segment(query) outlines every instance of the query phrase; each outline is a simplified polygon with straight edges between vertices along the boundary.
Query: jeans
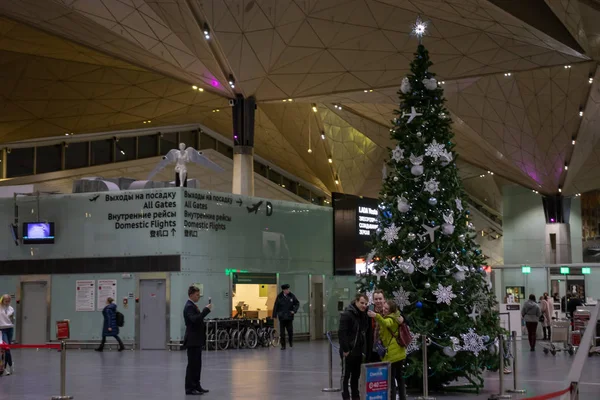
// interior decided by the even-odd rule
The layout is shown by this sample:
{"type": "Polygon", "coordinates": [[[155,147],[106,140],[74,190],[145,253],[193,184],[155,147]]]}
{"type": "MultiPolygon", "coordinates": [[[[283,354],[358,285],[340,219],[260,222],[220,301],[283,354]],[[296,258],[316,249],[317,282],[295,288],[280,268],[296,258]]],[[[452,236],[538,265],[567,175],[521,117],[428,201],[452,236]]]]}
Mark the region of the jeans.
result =
{"type": "Polygon", "coordinates": [[[531,349],[535,349],[536,342],[537,328],[538,322],[526,322],[526,325],[528,333],[528,338],[531,349]]]}
{"type": "Polygon", "coordinates": [[[350,399],[350,393],[352,394],[352,399],[360,399],[359,386],[359,380],[361,372],[362,359],[362,355],[349,355],[342,358],[342,395],[343,399],[350,399]],[[350,391],[348,389],[348,383],[350,383],[350,391]]]}
{"type": "MultiPolygon", "coordinates": [[[[4,328],[0,330],[2,335],[2,341],[7,344],[11,344],[13,336],[14,328],[10,327],[12,328],[4,328]]],[[[8,348],[5,352],[5,364],[9,366],[12,366],[12,358],[11,353],[9,349],[8,348]]]]}
{"type": "Polygon", "coordinates": [[[391,399],[396,400],[396,390],[397,390],[400,400],[406,400],[406,390],[404,376],[405,364],[405,360],[391,363],[391,372],[392,376],[391,385],[391,399]]]}

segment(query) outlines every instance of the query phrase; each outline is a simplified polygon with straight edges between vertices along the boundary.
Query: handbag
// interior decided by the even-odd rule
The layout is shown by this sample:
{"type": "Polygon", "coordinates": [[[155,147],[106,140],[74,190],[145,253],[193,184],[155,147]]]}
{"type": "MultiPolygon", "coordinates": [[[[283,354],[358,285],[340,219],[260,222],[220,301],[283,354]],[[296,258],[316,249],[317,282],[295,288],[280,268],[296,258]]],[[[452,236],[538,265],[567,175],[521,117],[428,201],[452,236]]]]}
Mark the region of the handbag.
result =
{"type": "Polygon", "coordinates": [[[381,340],[379,338],[375,344],[375,350],[381,359],[383,359],[387,353],[388,350],[387,349],[383,344],[381,340]]]}
{"type": "Polygon", "coordinates": [[[403,322],[399,327],[399,334],[397,338],[398,344],[402,347],[408,347],[412,341],[412,336],[406,322],[403,322]]]}

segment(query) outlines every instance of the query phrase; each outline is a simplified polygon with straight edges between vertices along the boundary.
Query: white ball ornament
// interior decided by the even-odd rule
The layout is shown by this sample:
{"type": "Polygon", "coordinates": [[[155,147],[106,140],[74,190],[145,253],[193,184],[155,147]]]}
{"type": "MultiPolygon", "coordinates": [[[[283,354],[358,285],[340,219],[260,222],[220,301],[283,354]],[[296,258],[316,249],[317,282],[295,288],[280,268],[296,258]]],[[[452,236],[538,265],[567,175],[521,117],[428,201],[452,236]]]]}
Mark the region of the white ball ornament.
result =
{"type": "Polygon", "coordinates": [[[424,172],[424,167],[421,165],[415,165],[411,167],[411,174],[415,176],[421,176],[424,172]]]}
{"type": "Polygon", "coordinates": [[[426,282],[424,286],[425,286],[426,289],[429,289],[431,285],[429,282],[426,282]]]}
{"type": "Polygon", "coordinates": [[[428,199],[428,203],[432,206],[438,205],[437,204],[438,202],[436,198],[432,197],[428,199]]]}
{"type": "Polygon", "coordinates": [[[410,241],[414,241],[416,239],[416,235],[415,234],[411,232],[412,233],[408,233],[407,238],[410,241]]]}
{"type": "Polygon", "coordinates": [[[448,236],[453,234],[455,229],[455,226],[451,224],[447,223],[444,223],[442,226],[442,234],[448,236]]]}
{"type": "Polygon", "coordinates": [[[396,176],[393,178],[394,182],[398,182],[399,180],[400,179],[396,176]]]}
{"type": "Polygon", "coordinates": [[[454,312],[453,315],[455,317],[459,317],[459,314],[456,312],[454,312]]]}
{"type": "Polygon", "coordinates": [[[408,212],[410,209],[410,205],[405,197],[404,198],[403,196],[398,198],[398,203],[397,208],[399,212],[404,213],[408,212]]]}

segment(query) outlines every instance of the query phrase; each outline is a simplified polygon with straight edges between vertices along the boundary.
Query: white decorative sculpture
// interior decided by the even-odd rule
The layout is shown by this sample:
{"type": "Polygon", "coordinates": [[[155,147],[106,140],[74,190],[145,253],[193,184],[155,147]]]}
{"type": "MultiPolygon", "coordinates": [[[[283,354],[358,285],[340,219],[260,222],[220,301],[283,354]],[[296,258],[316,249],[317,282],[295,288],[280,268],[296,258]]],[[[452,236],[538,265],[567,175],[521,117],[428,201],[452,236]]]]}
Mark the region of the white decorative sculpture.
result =
{"type": "Polygon", "coordinates": [[[163,170],[166,166],[175,162],[176,186],[183,187],[187,187],[187,172],[186,163],[192,162],[201,166],[209,168],[217,172],[224,171],[221,167],[204,156],[202,152],[198,151],[191,147],[186,148],[184,143],[179,143],[179,149],[171,149],[163,158],[163,159],[149,175],[147,179],[150,180],[159,172],[163,170]]]}

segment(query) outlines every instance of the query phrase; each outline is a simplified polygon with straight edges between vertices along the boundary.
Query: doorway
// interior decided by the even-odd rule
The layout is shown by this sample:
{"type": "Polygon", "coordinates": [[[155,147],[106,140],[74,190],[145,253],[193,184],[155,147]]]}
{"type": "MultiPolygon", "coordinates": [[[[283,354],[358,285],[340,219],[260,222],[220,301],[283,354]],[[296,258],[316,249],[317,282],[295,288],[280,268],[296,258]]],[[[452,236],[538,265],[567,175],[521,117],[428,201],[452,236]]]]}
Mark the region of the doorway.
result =
{"type": "Polygon", "coordinates": [[[323,286],[323,282],[313,282],[312,285],[312,309],[314,313],[312,323],[313,321],[313,326],[311,330],[311,339],[316,340],[322,339],[324,336],[324,305],[323,286]]]}
{"type": "Polygon", "coordinates": [[[21,314],[19,330],[20,334],[20,340],[22,344],[45,344],[48,340],[48,304],[47,300],[48,292],[48,286],[47,282],[22,282],[21,291],[21,314]]]}
{"type": "Polygon", "coordinates": [[[139,333],[141,350],[162,350],[166,349],[167,343],[167,313],[166,290],[166,280],[162,279],[145,279],[139,281],[139,297],[140,305],[139,310],[140,314],[140,328],[139,333]]]}

